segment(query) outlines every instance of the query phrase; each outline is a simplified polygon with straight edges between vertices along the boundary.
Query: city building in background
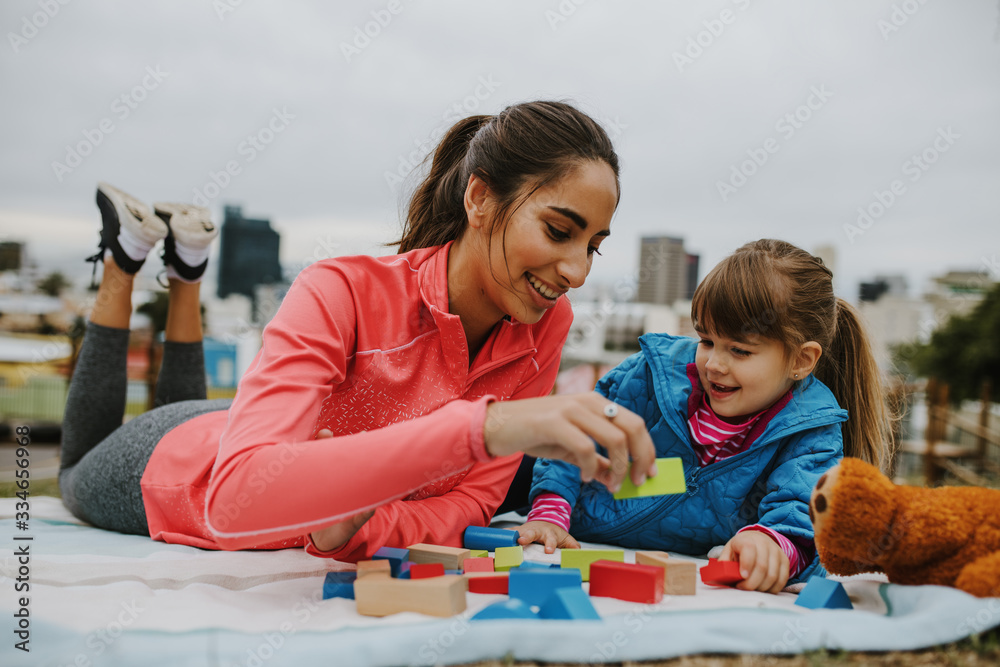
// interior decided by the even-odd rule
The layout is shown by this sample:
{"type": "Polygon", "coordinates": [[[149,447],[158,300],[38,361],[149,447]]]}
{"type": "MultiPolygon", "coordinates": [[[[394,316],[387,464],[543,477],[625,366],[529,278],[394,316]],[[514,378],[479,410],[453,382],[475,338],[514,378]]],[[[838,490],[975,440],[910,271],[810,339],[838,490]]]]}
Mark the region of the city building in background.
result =
{"type": "Polygon", "coordinates": [[[639,255],[638,282],[635,302],[672,306],[676,301],[690,300],[698,283],[699,257],[688,253],[685,249],[683,239],[669,236],[649,236],[641,238],[639,255]]]}
{"type": "Polygon", "coordinates": [[[270,227],[270,220],[244,217],[241,206],[225,206],[224,219],[221,230],[217,288],[217,296],[223,299],[232,294],[239,294],[255,299],[257,286],[283,282],[283,275],[279,259],[280,235],[270,227]]]}

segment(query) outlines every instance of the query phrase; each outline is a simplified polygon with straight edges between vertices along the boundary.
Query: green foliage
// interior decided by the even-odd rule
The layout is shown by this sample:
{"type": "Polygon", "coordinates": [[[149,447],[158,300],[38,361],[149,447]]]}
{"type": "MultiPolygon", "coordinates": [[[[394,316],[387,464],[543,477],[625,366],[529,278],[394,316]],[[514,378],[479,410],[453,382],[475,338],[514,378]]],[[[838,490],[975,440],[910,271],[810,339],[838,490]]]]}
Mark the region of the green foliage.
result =
{"type": "Polygon", "coordinates": [[[896,348],[895,355],[898,365],[921,377],[935,377],[950,385],[950,399],[956,403],[962,400],[979,398],[982,382],[986,379],[992,380],[992,401],[1000,401],[1000,284],[996,284],[986,295],[983,301],[967,316],[953,317],[933,333],[929,342],[923,345],[907,346],[907,354],[902,354],[902,348],[896,348]]]}
{"type": "Polygon", "coordinates": [[[47,275],[37,283],[37,289],[45,295],[57,297],[66,288],[72,285],[61,272],[56,271],[47,275]]]}

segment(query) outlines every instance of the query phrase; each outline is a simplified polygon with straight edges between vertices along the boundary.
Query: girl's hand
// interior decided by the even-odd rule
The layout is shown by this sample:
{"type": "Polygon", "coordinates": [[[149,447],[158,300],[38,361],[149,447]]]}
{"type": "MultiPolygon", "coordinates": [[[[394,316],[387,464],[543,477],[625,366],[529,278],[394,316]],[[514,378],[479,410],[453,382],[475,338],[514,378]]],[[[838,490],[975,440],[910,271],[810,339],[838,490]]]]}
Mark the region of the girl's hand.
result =
{"type": "Polygon", "coordinates": [[[580,545],[569,533],[559,526],[549,522],[537,520],[527,522],[516,529],[520,535],[518,542],[522,545],[527,545],[536,542],[544,545],[545,553],[549,554],[554,553],[555,548],[568,548],[579,549],[580,545]]]}
{"type": "Polygon", "coordinates": [[[719,559],[724,561],[739,560],[741,575],[745,578],[734,587],[743,590],[759,591],[777,594],[785,587],[789,578],[789,559],[776,542],[765,533],[753,529],[736,534],[724,547],[719,559]]]}
{"type": "MultiPolygon", "coordinates": [[[[336,550],[348,542],[358,531],[374,514],[376,510],[372,509],[358,514],[343,521],[311,533],[313,544],[321,551],[328,552],[336,550]]],[[[333,437],[333,432],[327,429],[322,429],[317,434],[317,439],[333,437]]]]}
{"type": "Polygon", "coordinates": [[[580,468],[582,480],[586,482],[594,479],[604,484],[613,492],[617,491],[632,461],[631,479],[637,486],[655,474],[655,449],[641,417],[618,405],[616,417],[610,418],[603,412],[611,402],[595,392],[585,394],[563,395],[491,403],[488,407],[484,431],[485,448],[492,456],[504,456],[521,451],[535,457],[563,460],[580,468]],[[594,440],[608,451],[608,457],[600,455],[594,447],[594,440]]]}

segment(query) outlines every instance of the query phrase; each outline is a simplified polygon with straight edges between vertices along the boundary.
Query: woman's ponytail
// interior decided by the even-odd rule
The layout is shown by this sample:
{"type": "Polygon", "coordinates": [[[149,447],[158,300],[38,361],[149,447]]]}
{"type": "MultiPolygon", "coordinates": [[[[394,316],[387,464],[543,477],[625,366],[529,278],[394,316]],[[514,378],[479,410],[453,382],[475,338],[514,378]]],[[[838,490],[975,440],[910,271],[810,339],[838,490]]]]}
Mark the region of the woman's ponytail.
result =
{"type": "Polygon", "coordinates": [[[403,234],[399,244],[399,253],[415,249],[440,245],[459,237],[465,226],[464,194],[470,170],[466,164],[466,158],[471,140],[482,126],[488,123],[493,117],[486,115],[476,115],[464,119],[456,123],[441,141],[433,155],[430,172],[413,194],[409,206],[403,234]]]}

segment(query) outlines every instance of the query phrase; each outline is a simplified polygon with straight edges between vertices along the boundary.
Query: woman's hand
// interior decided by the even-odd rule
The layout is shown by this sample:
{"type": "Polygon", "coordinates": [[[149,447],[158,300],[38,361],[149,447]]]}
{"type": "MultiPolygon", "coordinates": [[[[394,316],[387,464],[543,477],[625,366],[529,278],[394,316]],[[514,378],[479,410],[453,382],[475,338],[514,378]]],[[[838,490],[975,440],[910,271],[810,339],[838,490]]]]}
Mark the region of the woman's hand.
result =
{"type": "Polygon", "coordinates": [[[549,554],[554,553],[555,548],[566,548],[579,549],[580,545],[569,533],[559,526],[549,522],[537,520],[524,523],[516,529],[520,536],[518,540],[519,544],[526,545],[536,542],[544,545],[545,553],[549,554]]]}
{"type": "Polygon", "coordinates": [[[747,530],[736,534],[724,547],[719,559],[725,561],[738,560],[740,567],[740,574],[745,578],[734,587],[744,590],[753,590],[778,594],[785,586],[789,578],[789,559],[776,542],[764,532],[753,530],[747,530]]]}
{"type": "MultiPolygon", "coordinates": [[[[374,514],[377,509],[373,509],[358,514],[348,519],[311,533],[312,542],[320,551],[329,552],[338,549],[349,541],[358,531],[374,514]]],[[[317,434],[316,439],[333,437],[333,432],[328,429],[321,429],[317,434]]]]}
{"type": "Polygon", "coordinates": [[[618,405],[617,414],[609,419],[604,410],[613,403],[600,395],[592,392],[585,394],[555,396],[490,403],[484,429],[484,439],[487,450],[492,456],[503,456],[519,452],[542,458],[559,459],[580,467],[582,481],[598,480],[614,492],[618,490],[632,460],[631,479],[637,486],[656,474],[655,449],[641,417],[618,405]],[[594,440],[606,449],[608,456],[601,456],[594,447],[594,440]]]}

